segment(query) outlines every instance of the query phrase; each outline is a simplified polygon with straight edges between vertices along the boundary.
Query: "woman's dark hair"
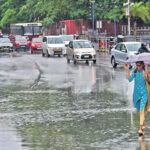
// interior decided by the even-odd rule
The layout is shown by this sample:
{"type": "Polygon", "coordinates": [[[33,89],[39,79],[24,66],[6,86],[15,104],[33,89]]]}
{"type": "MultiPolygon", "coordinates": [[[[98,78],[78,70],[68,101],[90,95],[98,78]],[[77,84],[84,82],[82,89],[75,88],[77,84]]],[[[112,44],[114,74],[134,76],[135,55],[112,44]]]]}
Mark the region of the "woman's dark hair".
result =
{"type": "Polygon", "coordinates": [[[142,61],[137,61],[136,64],[139,63],[143,65],[144,65],[144,62],[142,61]]]}
{"type": "MultiPolygon", "coordinates": [[[[143,61],[140,61],[136,62],[136,64],[139,63],[142,65],[143,65],[143,69],[145,70],[144,62],[143,61]]],[[[136,68],[134,71],[134,77],[135,77],[138,69],[136,68]]]]}

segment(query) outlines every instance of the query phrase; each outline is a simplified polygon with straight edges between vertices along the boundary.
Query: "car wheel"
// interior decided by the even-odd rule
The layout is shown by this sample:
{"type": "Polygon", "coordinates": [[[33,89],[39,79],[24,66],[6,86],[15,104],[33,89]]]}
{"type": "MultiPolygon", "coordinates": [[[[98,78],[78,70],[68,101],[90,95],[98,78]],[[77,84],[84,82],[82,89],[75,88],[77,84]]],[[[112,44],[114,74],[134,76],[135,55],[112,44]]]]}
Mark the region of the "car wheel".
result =
{"type": "Polygon", "coordinates": [[[13,50],[9,50],[9,53],[13,52],[11,51],[13,50]]]}
{"type": "Polygon", "coordinates": [[[58,55],[59,58],[61,55],[58,55]]]}
{"type": "Polygon", "coordinates": [[[86,60],[86,64],[90,63],[88,62],[90,61],[86,60]]]}
{"type": "Polygon", "coordinates": [[[14,51],[17,51],[16,47],[14,45],[13,47],[14,51]]]}
{"type": "Polygon", "coordinates": [[[67,55],[67,62],[69,65],[70,62],[70,60],[67,55]]]}
{"type": "Polygon", "coordinates": [[[77,61],[75,59],[73,60],[74,64],[77,64],[77,61]]]}
{"type": "Polygon", "coordinates": [[[96,64],[96,60],[93,60],[93,63],[96,64]]]}
{"type": "Polygon", "coordinates": [[[115,68],[117,67],[117,64],[114,57],[113,58],[112,56],[111,63],[114,69],[115,68]]]}
{"type": "Polygon", "coordinates": [[[50,56],[48,52],[47,50],[47,57],[51,57],[50,56]]]}
{"type": "Polygon", "coordinates": [[[31,49],[31,54],[33,54],[33,51],[31,49]]]}
{"type": "Polygon", "coordinates": [[[42,54],[43,58],[45,55],[42,49],[42,54]]]}

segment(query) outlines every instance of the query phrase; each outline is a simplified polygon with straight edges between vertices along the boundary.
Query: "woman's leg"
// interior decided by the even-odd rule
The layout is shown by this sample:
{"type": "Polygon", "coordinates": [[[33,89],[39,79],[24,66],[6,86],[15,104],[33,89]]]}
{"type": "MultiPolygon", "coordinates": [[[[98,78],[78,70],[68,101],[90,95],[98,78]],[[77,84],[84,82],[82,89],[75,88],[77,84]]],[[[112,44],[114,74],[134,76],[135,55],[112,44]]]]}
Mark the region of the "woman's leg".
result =
{"type": "Polygon", "coordinates": [[[144,109],[140,111],[140,125],[143,125],[145,119],[144,114],[144,109]]]}
{"type": "Polygon", "coordinates": [[[140,116],[140,124],[139,135],[143,135],[143,132],[145,125],[144,119],[145,121],[144,113],[144,109],[139,112],[140,116]]]}

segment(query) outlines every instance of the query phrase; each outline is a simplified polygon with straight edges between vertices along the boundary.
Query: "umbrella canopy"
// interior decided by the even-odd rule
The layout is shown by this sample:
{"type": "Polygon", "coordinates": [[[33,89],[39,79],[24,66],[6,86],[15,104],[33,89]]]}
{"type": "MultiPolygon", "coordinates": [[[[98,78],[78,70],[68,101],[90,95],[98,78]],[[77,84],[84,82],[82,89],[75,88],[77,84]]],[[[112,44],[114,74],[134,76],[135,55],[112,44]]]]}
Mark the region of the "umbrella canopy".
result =
{"type": "Polygon", "coordinates": [[[126,64],[130,64],[135,63],[139,61],[143,61],[145,64],[149,64],[150,66],[150,53],[142,53],[138,55],[134,55],[130,57],[129,58],[126,62],[126,64]]]}

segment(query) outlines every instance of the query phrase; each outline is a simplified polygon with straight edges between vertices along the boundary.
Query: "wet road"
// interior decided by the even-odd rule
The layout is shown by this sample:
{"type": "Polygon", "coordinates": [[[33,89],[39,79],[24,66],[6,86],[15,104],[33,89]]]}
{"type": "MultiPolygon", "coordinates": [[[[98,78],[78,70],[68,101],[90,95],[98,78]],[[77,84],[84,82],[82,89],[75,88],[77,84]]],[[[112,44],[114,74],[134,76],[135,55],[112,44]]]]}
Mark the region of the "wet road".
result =
{"type": "Polygon", "coordinates": [[[108,150],[125,150],[129,149],[134,150],[150,150],[150,124],[149,115],[146,117],[147,121],[146,134],[144,139],[140,140],[137,134],[139,123],[138,113],[133,109],[132,102],[132,97],[133,83],[128,83],[125,71],[122,66],[121,66],[115,70],[111,67],[109,55],[101,53],[97,55],[97,65],[90,64],[88,65],[81,63],[75,66],[73,63],[67,64],[64,57],[47,58],[40,55],[32,55],[24,53],[15,53],[11,59],[7,54],[0,57],[0,138],[0,150],[108,150]]]}

